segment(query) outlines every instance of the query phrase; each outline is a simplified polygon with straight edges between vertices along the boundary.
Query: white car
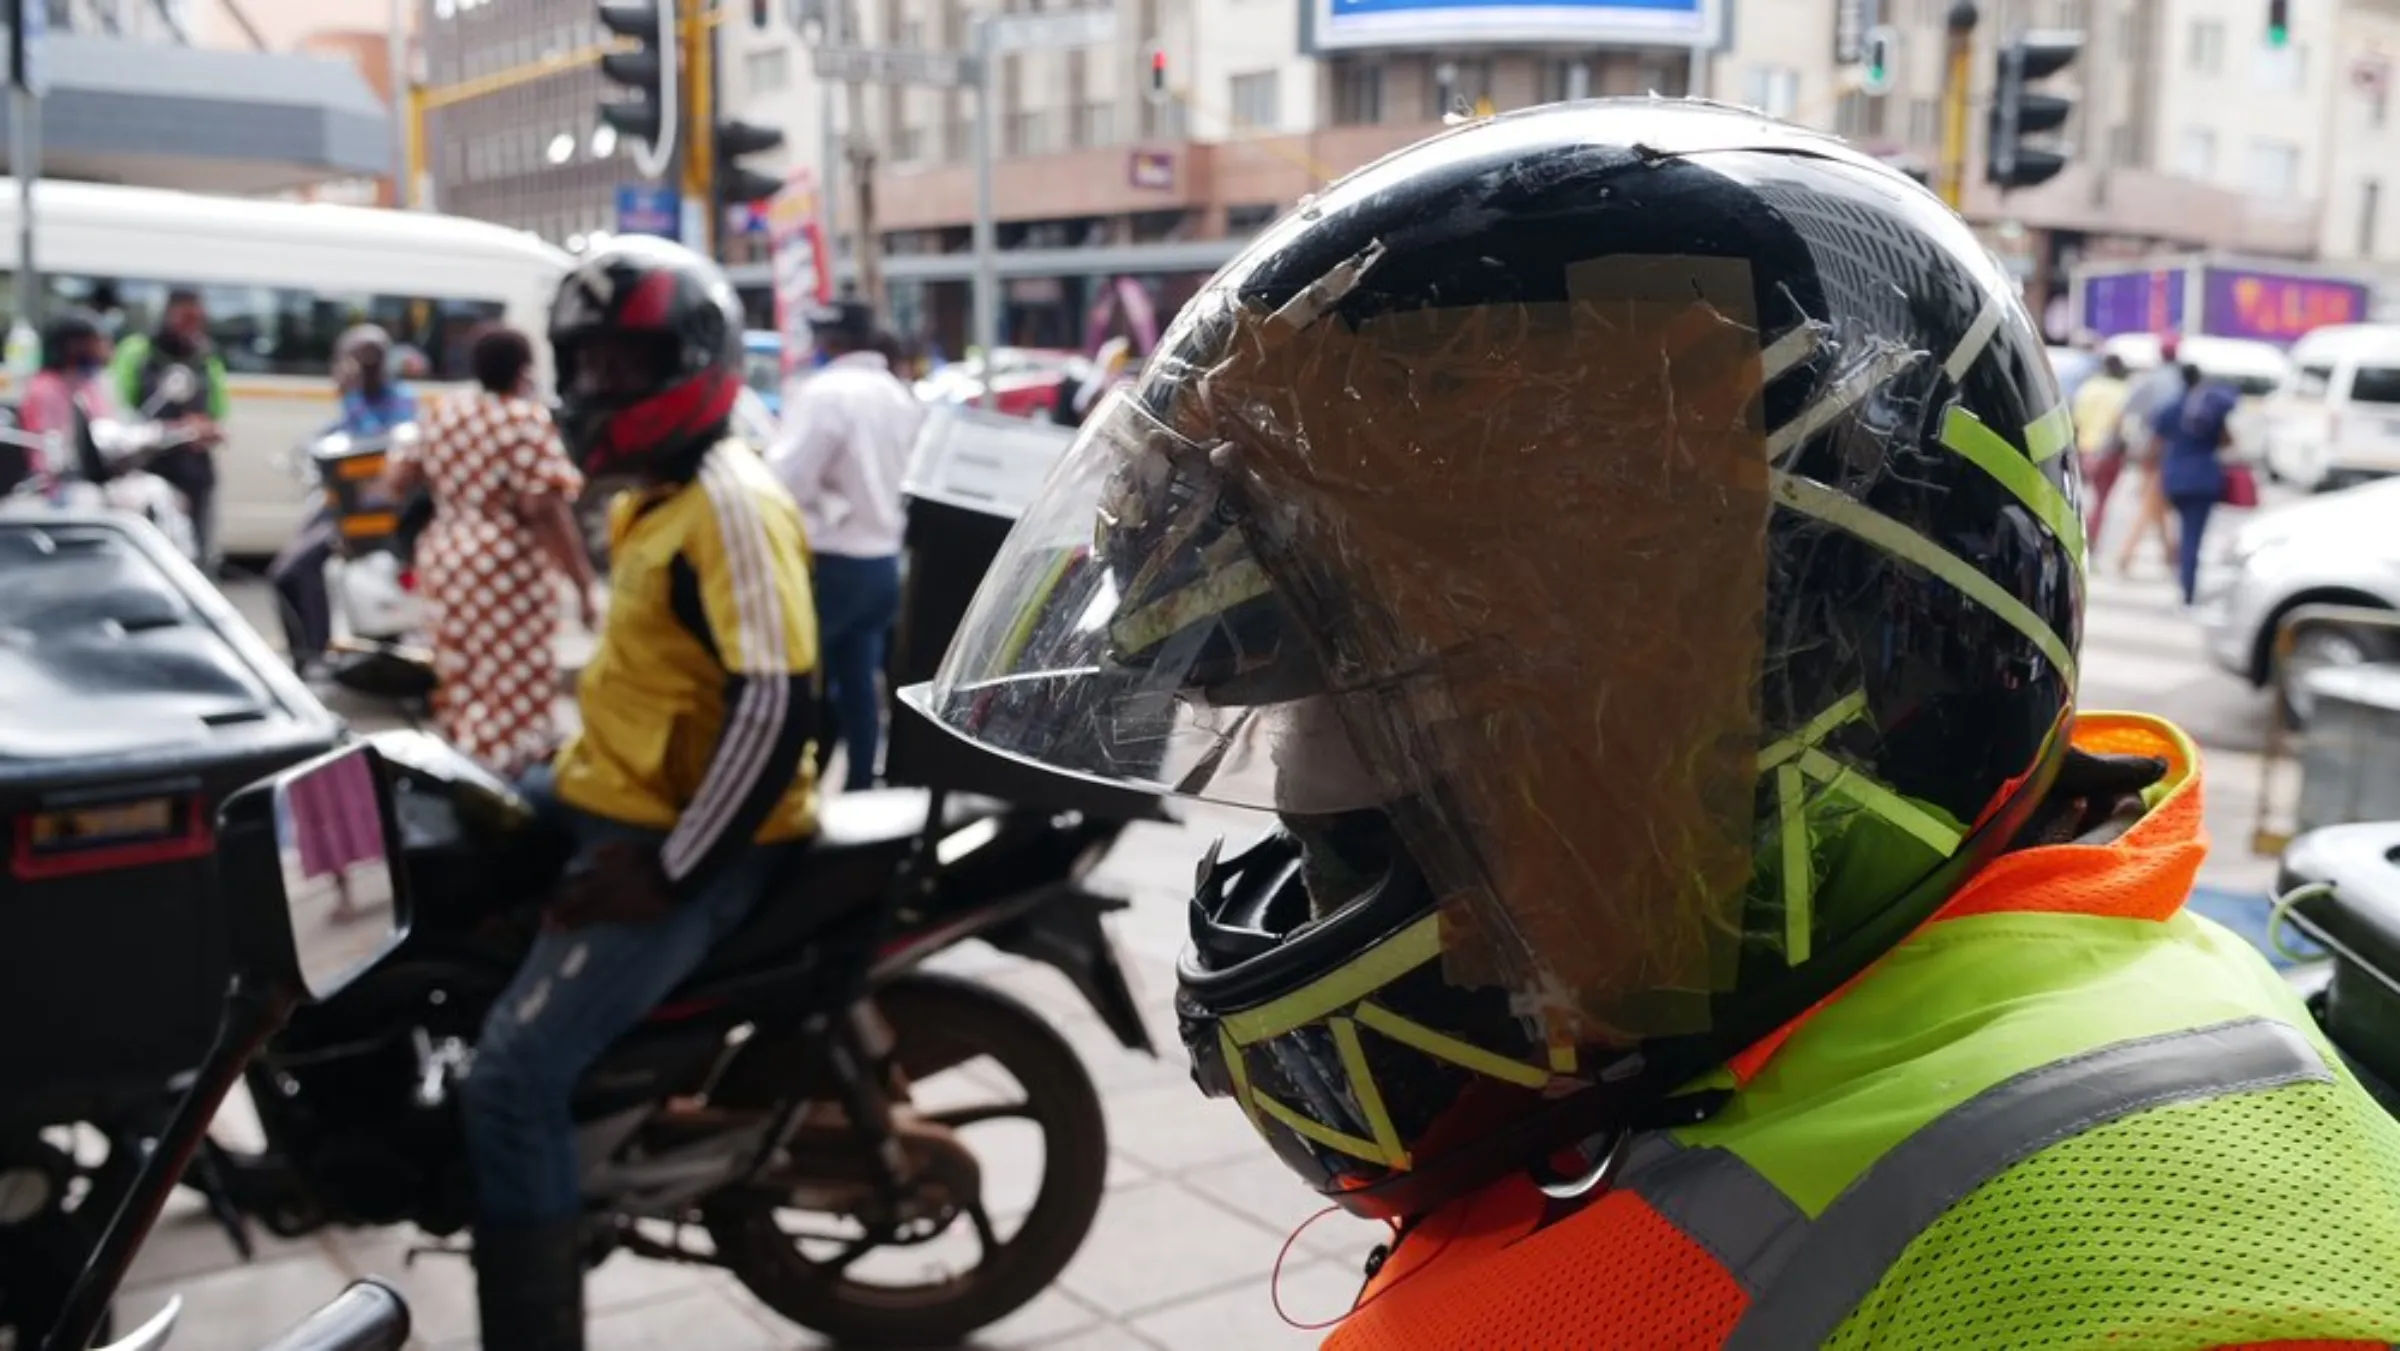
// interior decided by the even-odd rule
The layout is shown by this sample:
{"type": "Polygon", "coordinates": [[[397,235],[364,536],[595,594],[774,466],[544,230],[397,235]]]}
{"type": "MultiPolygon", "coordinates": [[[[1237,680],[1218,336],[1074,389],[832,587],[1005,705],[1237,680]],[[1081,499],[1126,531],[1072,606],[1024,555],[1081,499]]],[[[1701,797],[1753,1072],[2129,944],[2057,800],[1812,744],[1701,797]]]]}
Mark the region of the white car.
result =
{"type": "Polygon", "coordinates": [[[2400,325],[2341,325],[2321,328],[2301,338],[2291,352],[2296,375],[2268,404],[2268,466],[2278,478],[2305,488],[2329,488],[2400,472],[2400,325]]]}
{"type": "MultiPolygon", "coordinates": [[[[2240,528],[2224,561],[2211,566],[2202,578],[2196,611],[2208,654],[2217,665],[2261,688],[2270,682],[2272,645],[2279,620],[2301,605],[2323,603],[2400,611],[2400,532],[2391,527],[2400,517],[2400,477],[2263,509],[2240,528]]],[[[2400,659],[2400,646],[2390,631],[2314,626],[2303,633],[2289,661],[2295,678],[2305,669],[2400,659]]],[[[2304,722],[2309,711],[2305,694],[2295,687],[2284,712],[2293,723],[2304,722]]]]}

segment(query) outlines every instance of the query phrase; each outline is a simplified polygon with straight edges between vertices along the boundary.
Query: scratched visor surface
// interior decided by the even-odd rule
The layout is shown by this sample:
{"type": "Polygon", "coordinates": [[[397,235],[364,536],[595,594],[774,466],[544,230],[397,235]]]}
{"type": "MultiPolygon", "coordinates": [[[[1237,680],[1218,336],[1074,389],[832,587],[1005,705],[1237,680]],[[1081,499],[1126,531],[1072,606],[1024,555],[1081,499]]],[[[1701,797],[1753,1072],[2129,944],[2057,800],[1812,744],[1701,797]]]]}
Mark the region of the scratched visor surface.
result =
{"type": "Polygon", "coordinates": [[[1576,267],[1561,302],[1407,310],[1358,322],[1312,313],[1308,294],[1272,314],[1218,291],[1198,299],[1209,365],[1164,373],[1097,412],[989,574],[930,693],[933,714],[981,743],[1065,771],[1297,815],[1384,810],[1444,902],[1445,966],[1456,981],[1571,991],[1586,1020],[1627,1036],[1693,1028],[1732,975],[1751,863],[1770,502],[1752,277],[1741,259],[1603,259],[1576,267]]]}

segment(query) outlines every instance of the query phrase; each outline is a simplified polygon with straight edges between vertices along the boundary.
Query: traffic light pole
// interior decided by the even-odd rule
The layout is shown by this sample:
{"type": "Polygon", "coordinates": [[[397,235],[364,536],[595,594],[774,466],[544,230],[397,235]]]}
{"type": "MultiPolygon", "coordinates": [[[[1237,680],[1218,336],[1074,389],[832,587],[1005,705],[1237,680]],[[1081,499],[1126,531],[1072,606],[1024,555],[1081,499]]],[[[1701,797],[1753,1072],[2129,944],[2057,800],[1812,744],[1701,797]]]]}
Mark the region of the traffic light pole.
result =
{"type": "Polygon", "coordinates": [[[704,257],[715,258],[715,237],[719,224],[714,182],[715,154],[715,32],[710,23],[711,0],[684,0],[681,24],[687,93],[686,134],[677,140],[676,153],[681,159],[679,177],[685,199],[697,208],[687,213],[687,220],[697,218],[697,227],[686,244],[704,257]]]}
{"type": "Polygon", "coordinates": [[[995,138],[998,42],[996,25],[988,15],[979,15],[974,22],[977,122],[974,172],[975,214],[973,225],[975,327],[983,361],[980,404],[987,410],[996,408],[995,380],[1000,332],[996,249],[995,138]]]}
{"type": "Polygon", "coordinates": [[[1966,180],[1972,70],[1973,34],[1980,17],[1972,0],[1956,0],[1946,18],[1946,64],[1944,94],[1945,106],[1940,191],[1943,200],[1955,211],[1963,210],[1964,184],[1966,180]]]}

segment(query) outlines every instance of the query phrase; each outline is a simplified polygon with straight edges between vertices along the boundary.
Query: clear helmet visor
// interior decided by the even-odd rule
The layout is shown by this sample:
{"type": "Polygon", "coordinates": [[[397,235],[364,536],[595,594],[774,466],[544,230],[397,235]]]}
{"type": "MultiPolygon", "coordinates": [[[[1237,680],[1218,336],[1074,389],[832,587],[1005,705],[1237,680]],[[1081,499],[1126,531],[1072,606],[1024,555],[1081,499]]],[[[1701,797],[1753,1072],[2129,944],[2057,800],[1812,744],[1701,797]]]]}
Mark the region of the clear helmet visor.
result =
{"type": "Polygon", "coordinates": [[[993,563],[926,696],[926,710],[947,727],[988,747],[1065,773],[1179,795],[1296,814],[1328,813],[1379,805],[1392,796],[1355,749],[1321,668],[1251,544],[1246,512],[1234,512],[1223,447],[1204,447],[1169,430],[1122,391],[1095,411],[993,563]]]}

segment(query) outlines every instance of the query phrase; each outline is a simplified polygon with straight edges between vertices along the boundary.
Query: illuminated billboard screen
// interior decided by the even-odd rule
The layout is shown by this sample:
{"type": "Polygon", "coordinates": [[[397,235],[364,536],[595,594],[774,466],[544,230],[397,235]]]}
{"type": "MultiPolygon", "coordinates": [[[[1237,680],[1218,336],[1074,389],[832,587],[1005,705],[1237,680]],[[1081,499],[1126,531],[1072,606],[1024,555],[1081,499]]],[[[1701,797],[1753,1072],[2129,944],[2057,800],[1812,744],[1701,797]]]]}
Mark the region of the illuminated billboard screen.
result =
{"type": "Polygon", "coordinates": [[[1598,45],[1713,46],[1718,42],[1724,0],[1307,0],[1311,48],[1319,52],[1394,47],[1572,43],[1598,45]]]}

